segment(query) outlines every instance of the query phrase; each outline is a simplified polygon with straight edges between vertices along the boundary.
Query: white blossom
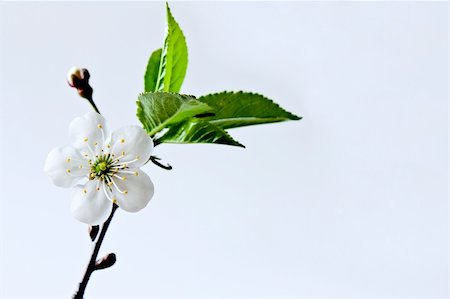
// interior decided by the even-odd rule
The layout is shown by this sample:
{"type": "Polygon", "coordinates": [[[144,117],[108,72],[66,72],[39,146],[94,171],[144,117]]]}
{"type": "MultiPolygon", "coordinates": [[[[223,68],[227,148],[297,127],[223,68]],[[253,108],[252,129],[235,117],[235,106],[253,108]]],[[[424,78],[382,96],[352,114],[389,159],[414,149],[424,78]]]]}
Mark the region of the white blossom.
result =
{"type": "Polygon", "coordinates": [[[148,161],[153,149],[153,141],[141,127],[135,126],[130,126],[119,129],[110,134],[107,128],[105,119],[101,114],[90,112],[82,117],[78,117],[71,122],[68,132],[73,146],[59,147],[55,148],[49,153],[45,163],[44,171],[52,180],[55,185],[66,188],[73,187],[73,192],[70,206],[74,217],[80,221],[92,225],[100,224],[107,219],[114,203],[124,210],[131,212],[137,212],[146,206],[154,194],[154,186],[148,175],[139,169],[148,161]]]}

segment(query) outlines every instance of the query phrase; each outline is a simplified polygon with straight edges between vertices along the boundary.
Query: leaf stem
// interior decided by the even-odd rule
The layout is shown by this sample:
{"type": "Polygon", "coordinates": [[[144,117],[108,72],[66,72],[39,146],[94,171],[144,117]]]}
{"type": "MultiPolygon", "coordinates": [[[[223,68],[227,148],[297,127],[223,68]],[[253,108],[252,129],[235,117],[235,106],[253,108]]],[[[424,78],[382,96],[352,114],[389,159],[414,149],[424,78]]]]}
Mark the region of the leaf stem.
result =
{"type": "Polygon", "coordinates": [[[92,253],[91,257],[82,280],[79,285],[78,291],[74,294],[73,299],[83,299],[84,293],[91,275],[95,270],[95,266],[98,254],[103,241],[109,226],[116,211],[118,207],[114,202],[111,213],[108,218],[104,223],[101,231],[92,253]]]}
{"type": "Polygon", "coordinates": [[[171,170],[172,168],[173,167],[169,164],[165,165],[158,161],[160,160],[161,160],[161,159],[155,156],[150,156],[149,160],[147,161],[150,161],[154,163],[156,165],[166,170],[171,170]]]}

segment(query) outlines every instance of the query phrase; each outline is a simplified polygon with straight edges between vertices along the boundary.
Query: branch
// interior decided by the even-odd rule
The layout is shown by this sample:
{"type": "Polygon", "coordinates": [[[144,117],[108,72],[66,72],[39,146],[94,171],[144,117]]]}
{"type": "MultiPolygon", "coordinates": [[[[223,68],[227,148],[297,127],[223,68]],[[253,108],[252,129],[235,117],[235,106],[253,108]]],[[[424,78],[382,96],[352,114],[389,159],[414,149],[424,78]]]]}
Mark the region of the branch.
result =
{"type": "Polygon", "coordinates": [[[84,293],[91,275],[96,269],[96,262],[99,251],[109,226],[114,214],[118,207],[116,204],[113,204],[112,210],[110,215],[103,225],[102,229],[99,236],[92,253],[91,258],[86,269],[86,271],[82,280],[79,285],[78,291],[74,294],[73,299],[83,299],[84,293]]]}

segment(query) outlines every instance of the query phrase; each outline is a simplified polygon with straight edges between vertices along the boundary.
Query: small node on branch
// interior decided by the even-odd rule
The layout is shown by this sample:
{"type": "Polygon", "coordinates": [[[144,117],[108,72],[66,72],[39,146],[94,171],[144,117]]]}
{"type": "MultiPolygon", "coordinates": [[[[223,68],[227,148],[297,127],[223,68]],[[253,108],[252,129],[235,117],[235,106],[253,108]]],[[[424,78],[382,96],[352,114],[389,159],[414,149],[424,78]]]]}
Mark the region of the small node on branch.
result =
{"type": "Polygon", "coordinates": [[[94,241],[96,238],[98,234],[99,230],[99,226],[97,225],[93,226],[89,226],[88,231],[89,231],[89,235],[92,241],[94,241]]]}
{"type": "Polygon", "coordinates": [[[83,68],[72,67],[69,71],[67,77],[67,81],[69,85],[70,86],[77,89],[78,94],[82,97],[89,100],[93,100],[92,99],[93,90],[89,83],[90,74],[89,73],[87,69],[83,68]]]}
{"type": "Polygon", "coordinates": [[[94,269],[94,271],[97,270],[108,268],[114,265],[116,261],[116,256],[114,253],[110,253],[108,254],[102,258],[96,261],[94,269]]]}

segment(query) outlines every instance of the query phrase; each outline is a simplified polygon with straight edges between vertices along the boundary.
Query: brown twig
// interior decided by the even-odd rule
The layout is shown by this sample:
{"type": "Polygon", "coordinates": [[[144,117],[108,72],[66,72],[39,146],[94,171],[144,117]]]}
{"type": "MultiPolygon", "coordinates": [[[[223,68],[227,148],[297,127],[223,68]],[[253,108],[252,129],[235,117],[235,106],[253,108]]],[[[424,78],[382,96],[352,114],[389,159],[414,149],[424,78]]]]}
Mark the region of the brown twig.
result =
{"type": "Polygon", "coordinates": [[[103,225],[102,229],[99,236],[92,253],[91,258],[89,262],[82,280],[79,285],[78,291],[74,294],[73,299],[83,299],[84,293],[91,275],[96,269],[95,268],[97,257],[101,246],[111,221],[118,207],[116,204],[113,204],[112,210],[110,215],[103,225]]]}

